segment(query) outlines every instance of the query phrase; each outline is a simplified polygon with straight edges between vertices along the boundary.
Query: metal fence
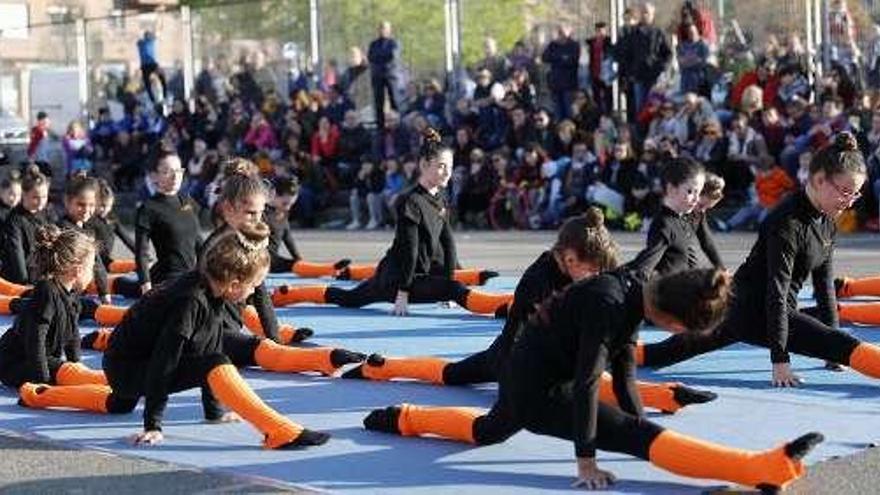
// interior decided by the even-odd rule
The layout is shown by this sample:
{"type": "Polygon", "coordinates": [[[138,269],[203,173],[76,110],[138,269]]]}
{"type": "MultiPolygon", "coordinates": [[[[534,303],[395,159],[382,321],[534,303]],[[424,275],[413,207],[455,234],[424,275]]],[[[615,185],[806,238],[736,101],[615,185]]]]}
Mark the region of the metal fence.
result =
{"type": "MultiPolygon", "coordinates": [[[[355,52],[365,53],[380,21],[389,20],[402,47],[402,61],[411,80],[434,78],[447,81],[456,68],[472,68],[484,55],[491,37],[501,53],[509,53],[518,40],[532,57],[539,56],[541,47],[552,38],[559,22],[570,23],[581,40],[592,34],[595,22],[619,20],[628,2],[624,0],[378,0],[261,0],[222,4],[190,10],[187,6],[159,12],[129,13],[77,20],[69,16],[54,24],[0,30],[0,109],[28,120],[37,111],[44,92],[61,91],[79,104],[79,113],[113,101],[125,85],[141,85],[136,41],[148,30],[158,34],[158,57],[168,81],[169,91],[178,96],[188,95],[200,70],[211,63],[224,73],[233,74],[245,62],[262,67],[268,81],[284,96],[290,79],[303,72],[320,78],[348,66],[355,52]],[[58,78],[55,83],[47,83],[55,74],[58,78]]],[[[695,2],[712,14],[719,36],[747,36],[758,49],[776,38],[783,43],[789,34],[797,34],[809,45],[819,47],[818,40],[828,36],[827,13],[837,9],[838,0],[702,0],[695,2]]],[[[873,18],[880,16],[880,0],[847,0],[844,4],[848,9],[856,42],[864,53],[876,37],[873,18]]],[[[680,14],[682,0],[656,0],[658,25],[674,33],[680,14]]]]}

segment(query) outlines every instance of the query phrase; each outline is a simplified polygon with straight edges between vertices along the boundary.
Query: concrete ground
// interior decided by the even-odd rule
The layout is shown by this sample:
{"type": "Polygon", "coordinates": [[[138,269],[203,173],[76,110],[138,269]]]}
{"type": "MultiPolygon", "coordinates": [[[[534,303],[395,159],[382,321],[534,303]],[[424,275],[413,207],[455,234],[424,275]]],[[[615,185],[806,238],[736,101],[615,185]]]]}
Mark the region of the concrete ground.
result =
{"type": "MultiPolygon", "coordinates": [[[[346,485],[321,482],[302,486],[284,476],[265,476],[257,469],[231,473],[233,467],[205,467],[196,450],[192,455],[143,455],[133,449],[119,448],[100,436],[106,433],[118,436],[118,423],[101,424],[98,418],[83,419],[66,430],[57,416],[17,415],[12,404],[0,416],[0,494],[11,493],[284,493],[314,490],[314,485],[324,489],[345,491],[346,485]],[[94,429],[94,439],[79,436],[94,429]]],[[[554,232],[459,232],[456,237],[462,265],[494,268],[506,276],[515,277],[543,250],[553,243],[554,232]]],[[[876,466],[880,459],[880,449],[862,450],[871,440],[838,450],[847,454],[839,458],[826,458],[810,466],[809,474],[789,489],[794,493],[872,493],[880,480],[876,466]]],[[[389,244],[391,232],[304,231],[297,233],[298,246],[306,260],[327,261],[349,256],[354,262],[371,262],[379,259],[389,244]]],[[[838,274],[863,275],[880,273],[880,235],[855,235],[841,238],[835,252],[835,266],[838,274]]],[[[745,257],[755,236],[747,234],[717,235],[718,245],[727,266],[734,269],[745,257]]],[[[625,259],[629,259],[642,245],[644,234],[616,234],[625,259]]],[[[432,392],[423,386],[409,385],[405,392],[425,401],[432,392]]],[[[668,379],[702,379],[699,375],[689,376],[690,368],[675,368],[668,379]]],[[[374,472],[350,477],[381,480],[369,490],[381,494],[383,477],[374,472]]],[[[640,481],[621,487],[624,492],[657,491],[640,481]]],[[[748,381],[745,388],[733,393],[733,402],[747,400],[750,393],[762,394],[761,390],[750,391],[748,381]]],[[[455,486],[429,482],[420,486],[418,491],[445,491],[455,486]]],[[[327,335],[330,343],[334,338],[367,339],[352,332],[327,335]]],[[[748,410],[760,426],[768,410],[748,410]]],[[[668,484],[664,491],[662,482],[658,491],[672,493],[685,485],[668,484]]],[[[493,492],[506,491],[501,485],[487,485],[482,490],[493,492]]],[[[698,385],[731,386],[723,382],[697,381],[698,385]]],[[[349,435],[356,443],[367,435],[357,432],[349,435]]],[[[353,388],[340,384],[337,393],[350,393],[353,388]]],[[[554,482],[551,476],[531,487],[554,482]]],[[[821,393],[832,389],[815,382],[821,393]]],[[[330,315],[315,308],[316,318],[330,315]]],[[[195,442],[198,438],[183,438],[184,443],[195,442]]],[[[316,415],[310,422],[320,422],[320,411],[316,415]]],[[[860,394],[866,394],[867,387],[861,385],[860,394]]],[[[351,319],[354,312],[340,316],[351,319]]],[[[317,459],[305,459],[306,466],[317,459]]],[[[358,470],[350,463],[345,469],[358,470]]],[[[452,447],[439,447],[444,453],[452,447]]],[[[532,479],[524,474],[522,482],[532,479]]],[[[397,449],[401,444],[389,441],[397,449]]],[[[771,416],[767,425],[775,424],[771,416]]],[[[871,429],[861,424],[858,429],[871,429]]],[[[401,334],[403,341],[411,337],[401,334]]]]}

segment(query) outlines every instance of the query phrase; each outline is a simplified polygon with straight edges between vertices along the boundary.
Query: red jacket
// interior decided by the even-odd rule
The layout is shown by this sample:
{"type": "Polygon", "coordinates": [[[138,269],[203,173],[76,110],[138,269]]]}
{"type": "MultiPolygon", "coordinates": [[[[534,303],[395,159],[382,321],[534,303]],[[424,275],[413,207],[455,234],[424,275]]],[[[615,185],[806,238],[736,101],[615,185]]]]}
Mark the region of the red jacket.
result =
{"type": "Polygon", "coordinates": [[[322,140],[320,136],[320,132],[316,130],[311,137],[311,144],[310,149],[312,156],[324,159],[333,159],[337,157],[338,153],[338,146],[340,134],[337,125],[331,125],[328,133],[326,139],[322,140]]]}
{"type": "Polygon", "coordinates": [[[763,100],[764,108],[768,108],[774,104],[777,96],[779,81],[777,76],[770,76],[763,85],[759,83],[756,70],[752,70],[744,74],[735,85],[731,93],[731,104],[735,109],[740,107],[743,94],[746,88],[753,85],[757,85],[763,89],[763,100]]]}

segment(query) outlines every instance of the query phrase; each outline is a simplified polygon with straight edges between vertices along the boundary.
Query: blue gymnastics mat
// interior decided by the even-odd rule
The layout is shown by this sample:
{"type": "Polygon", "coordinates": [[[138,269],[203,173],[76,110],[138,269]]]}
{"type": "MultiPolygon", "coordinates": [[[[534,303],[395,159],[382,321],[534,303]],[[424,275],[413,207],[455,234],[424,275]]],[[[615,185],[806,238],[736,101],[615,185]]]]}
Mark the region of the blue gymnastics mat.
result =
{"type": "MultiPolygon", "coordinates": [[[[165,422],[165,443],[154,447],[133,447],[126,438],[142,429],[142,405],[130,415],[107,416],[65,411],[35,411],[17,406],[14,390],[0,391],[0,429],[11,430],[79,446],[280,481],[338,493],[423,493],[427,492],[486,493],[567,493],[576,470],[572,443],[522,432],[502,444],[480,448],[434,439],[403,438],[364,431],[361,421],[371,409],[401,402],[435,405],[490,407],[496,387],[454,388],[407,382],[381,383],[303,375],[287,375],[248,370],[243,374],[262,398],[285,415],[310,428],[330,432],[334,437],[324,446],[298,451],[270,451],[260,448],[260,435],[247,424],[204,425],[197,390],[171,396],[165,422]]],[[[766,349],[737,345],[657,372],[640,370],[640,379],[681,382],[717,392],[720,397],[714,403],[686,408],[675,415],[649,414],[657,423],[701,438],[741,448],[766,449],[811,430],[822,431],[828,439],[807,458],[808,465],[833,456],[852,454],[878,439],[875,428],[880,406],[878,384],[851,371],[836,373],[825,371],[818,360],[794,357],[793,367],[807,382],[798,390],[777,390],[769,386],[770,364],[766,349]]],[[[302,305],[279,310],[280,320],[317,330],[313,343],[397,356],[433,355],[454,360],[485,348],[499,332],[503,322],[438,305],[412,305],[412,314],[404,318],[389,316],[390,304],[376,304],[360,310],[302,305]]],[[[615,473],[620,481],[608,493],[700,493],[708,487],[728,486],[721,482],[683,478],[665,472],[641,460],[622,455],[600,453],[600,466],[615,473]]],[[[485,290],[510,291],[517,279],[503,277],[492,280],[485,290]]],[[[880,340],[880,329],[846,329],[871,343],[880,340]]],[[[314,283],[319,281],[271,277],[268,285],[314,283]]],[[[645,341],[661,340],[666,334],[651,327],[641,333],[645,341]]],[[[100,368],[100,354],[85,351],[85,363],[100,368]]],[[[12,320],[3,317],[0,324],[6,328],[12,320]]],[[[82,326],[84,334],[94,327],[82,326]]]]}

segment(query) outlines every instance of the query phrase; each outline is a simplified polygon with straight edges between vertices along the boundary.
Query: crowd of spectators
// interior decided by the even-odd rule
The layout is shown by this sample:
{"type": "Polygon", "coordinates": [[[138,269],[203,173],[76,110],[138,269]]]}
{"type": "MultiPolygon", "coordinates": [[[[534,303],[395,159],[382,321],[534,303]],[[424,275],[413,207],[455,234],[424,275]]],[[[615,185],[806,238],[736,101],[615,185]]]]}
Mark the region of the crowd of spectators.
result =
{"type": "Polygon", "coordinates": [[[456,224],[464,228],[552,228],[591,205],[602,205],[614,225],[633,230],[643,228],[660,203],[660,172],[668,158],[688,154],[725,179],[725,200],[713,223],[717,229],[753,229],[767,211],[803,180],[804,163],[836,133],[847,129],[858,135],[872,175],[843,228],[877,229],[880,189],[880,105],[877,49],[856,47],[846,2],[832,1],[831,66],[812,84],[809,73],[815,54],[806,53],[799,32],[772,34],[761,45],[715,24],[709,11],[685,0],[673,27],[656,27],[651,3],[627,9],[617,44],[611,42],[606,24],[598,23],[589,39],[575,39],[572,26],[560,25],[554,39],[541,48],[520,40],[505,55],[491,37],[485,40],[484,57],[450,81],[403,81],[399,45],[388,22],[380,26],[378,36],[364,51],[354,46],[349,66],[314,73],[294,70],[281,75],[267,66],[261,51],[253,52],[233,64],[225,57],[206,59],[195,79],[195,98],[189,105],[175,96],[173,81],[169,81],[165,100],[155,97],[149,77],[159,77],[152,64],[146,74],[149,97],[137,80],[119,86],[116,96],[124,105],[124,117],[116,119],[103,107],[87,128],[74,122],[63,137],[68,171],[89,170],[94,162],[108,163],[117,189],[128,190],[140,188],[146,163],[158,145],[177,150],[187,168],[187,192],[204,205],[213,201],[221,161],[229,155],[251,156],[267,178],[296,176],[301,186],[293,217],[303,227],[317,226],[323,209],[348,205],[350,213],[341,224],[351,229],[375,229],[392,224],[396,194],[415,180],[420,135],[427,126],[439,129],[454,148],[454,174],[447,192],[456,224]],[[616,79],[627,99],[626,113],[615,113],[611,88],[616,79]]]}

